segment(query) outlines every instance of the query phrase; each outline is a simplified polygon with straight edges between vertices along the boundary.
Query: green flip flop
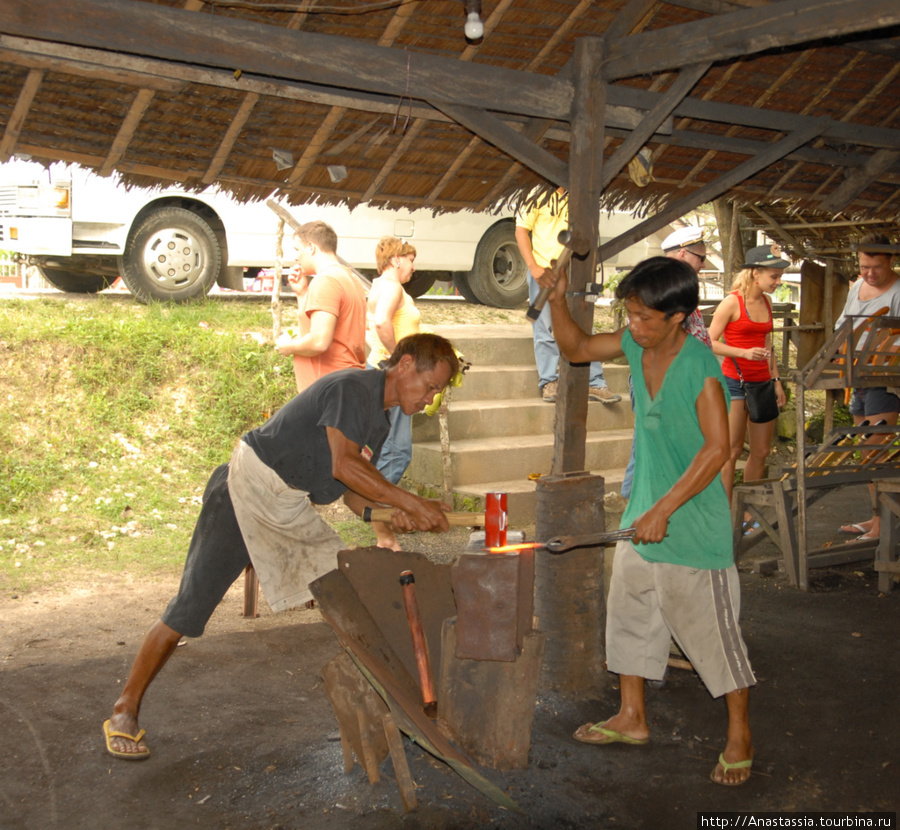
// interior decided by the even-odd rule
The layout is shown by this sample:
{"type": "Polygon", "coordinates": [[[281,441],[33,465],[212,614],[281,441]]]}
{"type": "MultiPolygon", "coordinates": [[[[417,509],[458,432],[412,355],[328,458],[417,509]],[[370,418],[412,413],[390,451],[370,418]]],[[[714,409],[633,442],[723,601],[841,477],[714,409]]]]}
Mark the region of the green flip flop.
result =
{"type": "MultiPolygon", "coordinates": [[[[720,754],[718,761],[725,773],[735,769],[752,769],[753,759],[746,759],[738,762],[730,763],[724,759],[724,754],[720,754]]],[[[733,783],[729,783],[723,780],[718,780],[715,776],[716,769],[714,768],[710,774],[710,779],[716,784],[723,786],[740,786],[747,782],[750,776],[740,781],[733,783]]]]}

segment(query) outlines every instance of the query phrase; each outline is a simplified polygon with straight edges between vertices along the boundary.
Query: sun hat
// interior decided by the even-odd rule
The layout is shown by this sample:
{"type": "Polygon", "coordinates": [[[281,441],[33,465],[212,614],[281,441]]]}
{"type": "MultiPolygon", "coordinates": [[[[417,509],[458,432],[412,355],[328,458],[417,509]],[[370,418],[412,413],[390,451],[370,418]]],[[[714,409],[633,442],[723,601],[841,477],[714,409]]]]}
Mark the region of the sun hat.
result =
{"type": "Polygon", "coordinates": [[[789,267],[791,262],[781,258],[781,247],[775,244],[758,246],[750,249],[745,256],[744,268],[763,267],[782,269],[789,267]]]}

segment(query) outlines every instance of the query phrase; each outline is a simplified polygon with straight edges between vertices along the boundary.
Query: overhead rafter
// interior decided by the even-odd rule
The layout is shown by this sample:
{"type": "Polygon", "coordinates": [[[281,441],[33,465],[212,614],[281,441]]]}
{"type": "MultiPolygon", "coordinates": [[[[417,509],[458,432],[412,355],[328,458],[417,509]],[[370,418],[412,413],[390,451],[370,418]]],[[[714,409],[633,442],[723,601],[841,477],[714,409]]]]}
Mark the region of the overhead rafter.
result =
{"type": "Polygon", "coordinates": [[[626,233],[600,246],[599,251],[601,260],[608,259],[626,248],[630,245],[661,229],[670,222],[686,214],[700,205],[719,197],[735,185],[777,160],[784,157],[798,147],[806,143],[818,135],[824,127],[824,123],[817,124],[813,123],[768,146],[766,150],[698,189],[689,195],[666,205],[664,209],[639,224],[626,233]]]}
{"type": "Polygon", "coordinates": [[[43,70],[31,69],[20,92],[17,101],[5,130],[3,137],[0,141],[0,161],[4,162],[8,160],[13,149],[16,145],[24,121],[44,76],[43,70]]]}
{"type": "MultiPolygon", "coordinates": [[[[62,6],[55,0],[5,0],[0,7],[0,30],[11,34],[208,66],[341,88],[397,95],[409,94],[418,99],[447,102],[524,115],[568,120],[573,94],[572,83],[566,79],[493,66],[489,68],[424,53],[397,50],[326,35],[290,31],[274,26],[220,17],[212,28],[206,15],[136,1],[125,5],[115,0],[71,0],[62,6]]],[[[741,43],[741,54],[806,42],[834,34],[835,19],[844,23],[843,35],[858,31],[870,31],[900,23],[900,6],[893,0],[868,0],[866,15],[859,15],[858,0],[785,0],[764,9],[753,9],[625,38],[618,45],[619,53],[629,60],[647,59],[641,73],[682,67],[688,42],[697,46],[697,52],[690,52],[692,63],[728,58],[741,43]],[[652,51],[664,43],[676,44],[681,54],[662,59],[652,51]],[[765,20],[778,35],[752,36],[765,20]],[[798,28],[776,29],[779,20],[799,23],[798,28]],[[719,48],[701,45],[703,37],[716,37],[719,48]]],[[[699,108],[709,114],[711,106],[723,108],[719,117],[683,110],[696,107],[686,98],[676,113],[713,120],[728,120],[724,112],[753,109],[707,104],[699,108]]],[[[653,98],[652,94],[610,85],[610,103],[629,106],[628,97],[653,98]]],[[[606,78],[623,77],[613,62],[603,65],[606,78]]],[[[796,129],[801,125],[794,123],[784,129],[796,129]]]]}

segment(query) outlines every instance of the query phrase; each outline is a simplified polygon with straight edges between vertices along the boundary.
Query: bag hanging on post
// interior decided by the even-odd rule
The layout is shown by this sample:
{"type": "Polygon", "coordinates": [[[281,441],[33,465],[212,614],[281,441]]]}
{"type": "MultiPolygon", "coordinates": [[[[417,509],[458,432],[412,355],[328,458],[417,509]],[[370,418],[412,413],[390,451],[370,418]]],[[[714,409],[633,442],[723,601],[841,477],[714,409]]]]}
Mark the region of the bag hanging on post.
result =
{"type": "Polygon", "coordinates": [[[754,423],[767,423],[777,419],[779,412],[774,385],[775,381],[771,378],[765,381],[755,382],[745,382],[736,360],[733,358],[741,385],[745,392],[745,405],[749,414],[749,420],[754,423]]]}

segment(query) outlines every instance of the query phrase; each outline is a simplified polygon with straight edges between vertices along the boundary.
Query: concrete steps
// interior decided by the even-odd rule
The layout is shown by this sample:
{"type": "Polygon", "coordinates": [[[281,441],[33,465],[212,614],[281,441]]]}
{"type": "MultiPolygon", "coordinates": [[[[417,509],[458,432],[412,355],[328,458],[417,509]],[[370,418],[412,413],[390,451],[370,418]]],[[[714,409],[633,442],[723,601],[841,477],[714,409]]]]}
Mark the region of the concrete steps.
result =
{"type": "MultiPolygon", "coordinates": [[[[472,365],[461,388],[452,389],[448,418],[453,492],[481,507],[486,492],[507,492],[510,523],[531,524],[535,509],[535,477],[549,473],[552,461],[555,406],[542,401],[538,393],[531,329],[529,325],[495,326],[442,326],[435,330],[450,340],[472,365]]],[[[628,366],[608,363],[603,370],[610,388],[624,397],[619,404],[588,403],[586,467],[607,479],[607,492],[619,490],[629,456],[633,429],[633,417],[627,395],[628,366]]],[[[435,490],[442,489],[442,459],[438,418],[417,414],[413,419],[413,458],[406,476],[412,481],[435,490]]]]}

